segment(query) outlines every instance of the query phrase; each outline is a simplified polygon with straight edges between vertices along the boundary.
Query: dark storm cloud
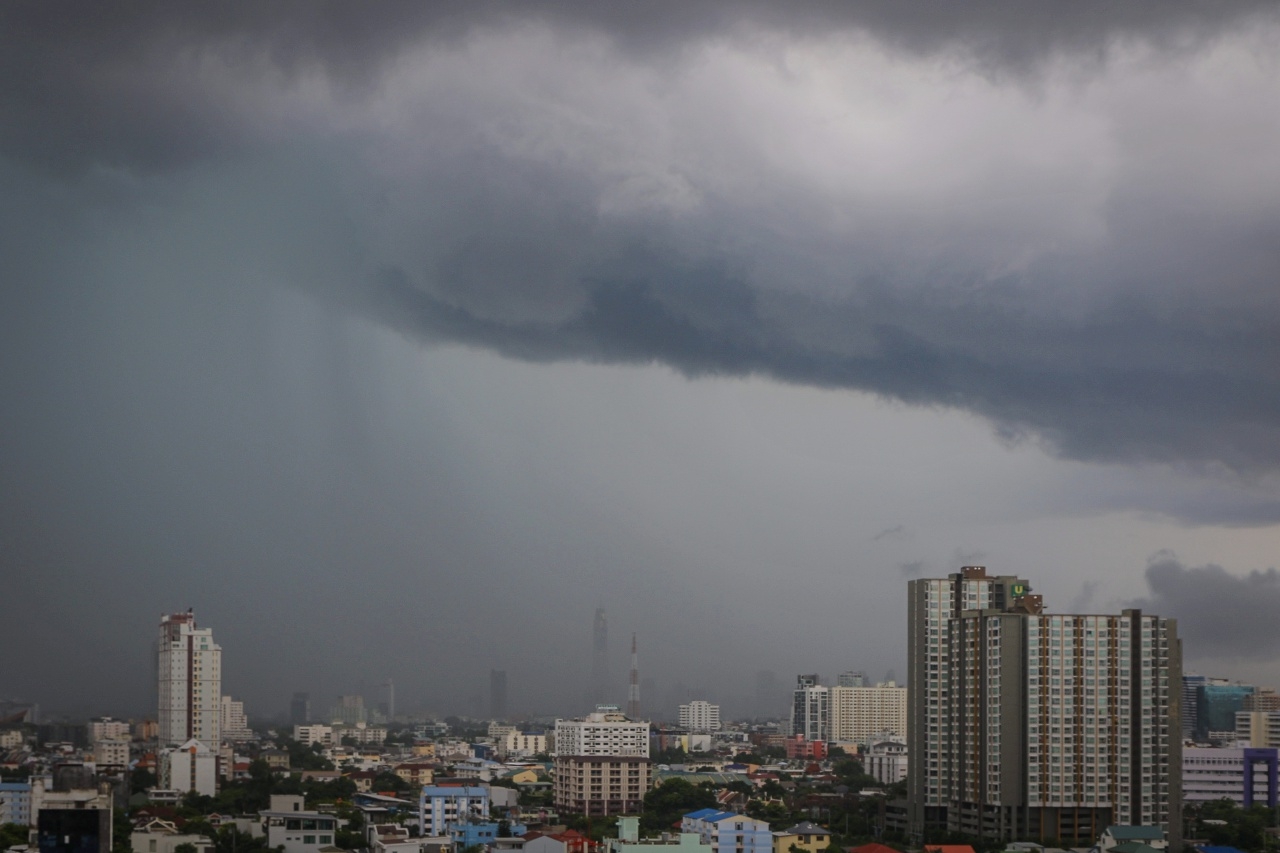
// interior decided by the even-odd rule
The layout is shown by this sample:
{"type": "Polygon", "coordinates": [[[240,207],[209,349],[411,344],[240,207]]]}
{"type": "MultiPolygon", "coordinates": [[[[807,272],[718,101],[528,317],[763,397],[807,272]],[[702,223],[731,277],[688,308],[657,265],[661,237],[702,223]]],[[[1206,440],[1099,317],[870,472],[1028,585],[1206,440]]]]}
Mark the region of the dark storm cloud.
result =
{"type": "Polygon", "coordinates": [[[538,23],[605,34],[631,55],[664,54],[696,41],[756,28],[807,36],[844,29],[867,32],[896,49],[919,55],[953,51],[995,73],[1025,73],[1047,57],[1067,51],[1102,59],[1115,41],[1129,37],[1184,49],[1275,11],[1272,3],[1248,0],[1207,4],[1194,2],[1078,3],[1068,10],[1054,2],[979,2],[921,7],[889,0],[793,4],[712,2],[694,4],[672,0],[640,4],[575,2],[388,2],[374,5],[306,2],[194,4],[142,3],[12,3],[0,8],[0,111],[8,117],[0,126],[0,150],[59,171],[102,164],[147,170],[167,168],[262,141],[272,133],[246,106],[245,83],[227,88],[212,85],[205,76],[211,64],[224,64],[251,77],[262,75],[278,85],[319,70],[337,88],[357,97],[375,89],[378,73],[412,45],[460,40],[482,28],[538,23]]]}
{"type": "MultiPolygon", "coordinates": [[[[1096,461],[1222,463],[1239,471],[1280,468],[1280,320],[1269,294],[1280,271],[1280,213],[1274,206],[1236,210],[1229,201],[1203,206],[1195,193],[1139,178],[1150,141],[1136,143],[1133,167],[1117,176],[1105,208],[1108,239],[1092,252],[1042,252],[1026,268],[992,277],[983,246],[999,229],[958,213],[950,226],[969,235],[957,247],[921,254],[939,238],[917,227],[886,226],[825,249],[823,263],[843,278],[835,292],[815,292],[791,256],[804,254],[741,200],[704,193],[705,210],[683,221],[658,214],[600,218],[600,176],[578,163],[540,164],[468,137],[482,110],[459,99],[432,112],[436,128],[422,142],[435,161],[421,185],[416,209],[439,208],[442,215],[418,224],[419,263],[391,263],[369,284],[353,280],[344,297],[407,333],[465,342],[526,359],[670,364],[689,375],[765,375],[788,382],[864,390],[910,403],[960,408],[980,413],[1009,441],[1035,437],[1066,457],[1096,461]],[[1099,290],[1080,310],[1058,309],[1042,295],[1083,286],[1099,290]],[[756,248],[741,257],[722,247],[725,232],[756,248]],[[787,280],[757,271],[790,267],[787,280]]],[[[206,158],[222,158],[328,125],[322,111],[297,92],[310,74],[327,81],[338,104],[374,95],[393,60],[421,45],[457,44],[485,29],[512,29],[527,21],[606,34],[637,56],[753,29],[809,34],[841,28],[869,32],[890,48],[915,55],[944,51],[969,57],[999,76],[1020,75],[1040,58],[1068,54],[1086,65],[1120,39],[1145,39],[1165,50],[1184,50],[1245,26],[1269,4],[1135,4],[1074,7],[1068,16],[1054,3],[945,5],[924,16],[904,3],[778,5],[772,4],[521,4],[383,4],[369,9],[341,4],[222,4],[214,6],[6,5],[0,45],[0,144],[12,156],[71,173],[92,165],[165,171],[206,158]]],[[[789,189],[777,187],[778,218],[785,218],[789,189]]],[[[1271,520],[1272,513],[1250,506],[1244,513],[1271,520]]]]}
{"type": "Polygon", "coordinates": [[[1280,572],[1274,567],[1237,576],[1217,565],[1187,566],[1171,554],[1163,553],[1151,557],[1145,575],[1151,595],[1131,604],[1150,612],[1176,617],[1186,656],[1196,658],[1267,660],[1280,651],[1280,634],[1276,630],[1276,615],[1280,610],[1280,572]]]}

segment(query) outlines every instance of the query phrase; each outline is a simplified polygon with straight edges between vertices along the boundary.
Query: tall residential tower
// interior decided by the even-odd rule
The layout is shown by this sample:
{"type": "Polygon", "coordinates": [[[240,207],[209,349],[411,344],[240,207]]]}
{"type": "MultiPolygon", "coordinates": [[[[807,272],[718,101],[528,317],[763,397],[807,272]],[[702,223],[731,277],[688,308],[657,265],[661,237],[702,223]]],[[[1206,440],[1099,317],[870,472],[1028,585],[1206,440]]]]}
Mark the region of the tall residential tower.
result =
{"type": "Polygon", "coordinates": [[[944,578],[909,582],[909,708],[908,828],[914,835],[929,827],[991,839],[1059,840],[1069,846],[1092,842],[1111,824],[1162,826],[1176,850],[1180,831],[1181,701],[1181,653],[1174,620],[1127,609],[1118,615],[1044,614],[1042,601],[1023,578],[988,575],[984,567],[973,566],[944,578]]]}
{"type": "Polygon", "coordinates": [[[176,746],[195,738],[215,752],[220,744],[221,648],[213,641],[211,629],[198,629],[192,609],[184,613],[162,616],[157,649],[158,659],[158,715],[159,741],[162,746],[176,746]]]}

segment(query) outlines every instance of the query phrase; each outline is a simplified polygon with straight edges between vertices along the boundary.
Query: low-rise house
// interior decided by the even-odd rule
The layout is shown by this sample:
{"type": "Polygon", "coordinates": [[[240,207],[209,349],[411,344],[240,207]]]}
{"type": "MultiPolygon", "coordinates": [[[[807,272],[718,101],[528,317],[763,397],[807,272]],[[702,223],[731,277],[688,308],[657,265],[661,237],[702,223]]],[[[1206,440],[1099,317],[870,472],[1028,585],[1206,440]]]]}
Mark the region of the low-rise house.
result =
{"type": "Polygon", "coordinates": [[[333,848],[337,829],[337,820],[333,815],[305,810],[305,797],[290,795],[271,795],[270,808],[260,813],[269,848],[283,848],[283,853],[320,853],[328,848],[333,848]]]}
{"type": "Polygon", "coordinates": [[[380,823],[367,826],[367,839],[371,853],[420,853],[419,839],[411,838],[407,828],[395,823],[380,823]]]}
{"type": "Polygon", "coordinates": [[[406,782],[413,786],[423,786],[432,784],[434,778],[435,766],[434,762],[407,762],[395,766],[393,772],[406,782]]]}
{"type": "Polygon", "coordinates": [[[523,834],[525,853],[590,853],[591,844],[589,838],[574,830],[569,829],[559,833],[536,832],[527,832],[523,834]]]}
{"type": "Polygon", "coordinates": [[[174,822],[153,817],[135,829],[130,835],[130,845],[133,853],[174,853],[180,845],[189,844],[195,847],[196,853],[214,853],[215,847],[214,842],[205,835],[183,833],[174,822]]]}
{"type": "MultiPolygon", "coordinates": [[[[497,821],[470,820],[453,824],[450,830],[450,836],[454,842],[455,850],[460,851],[468,847],[476,846],[493,847],[499,839],[500,826],[497,821]]],[[[518,836],[527,831],[526,827],[519,825],[509,825],[508,836],[518,836]]]]}
{"type": "Polygon", "coordinates": [[[802,822],[787,829],[773,833],[773,853],[817,853],[827,849],[830,843],[831,835],[830,831],[812,822],[802,822]]]}
{"type": "Polygon", "coordinates": [[[639,834],[639,817],[620,817],[618,821],[618,837],[604,839],[605,853],[709,853],[709,846],[703,844],[699,836],[693,833],[664,834],[659,839],[640,839],[639,834]]]}
{"type": "Polygon", "coordinates": [[[685,815],[681,823],[681,832],[698,834],[702,843],[710,846],[712,853],[773,853],[773,835],[767,822],[731,812],[725,812],[714,809],[703,809],[685,815]]]}
{"type": "Polygon", "coordinates": [[[1100,853],[1110,853],[1119,846],[1127,842],[1138,842],[1154,848],[1160,851],[1167,850],[1168,842],[1163,830],[1157,826],[1139,826],[1113,825],[1104,830],[1098,842],[1097,847],[1100,853]]]}

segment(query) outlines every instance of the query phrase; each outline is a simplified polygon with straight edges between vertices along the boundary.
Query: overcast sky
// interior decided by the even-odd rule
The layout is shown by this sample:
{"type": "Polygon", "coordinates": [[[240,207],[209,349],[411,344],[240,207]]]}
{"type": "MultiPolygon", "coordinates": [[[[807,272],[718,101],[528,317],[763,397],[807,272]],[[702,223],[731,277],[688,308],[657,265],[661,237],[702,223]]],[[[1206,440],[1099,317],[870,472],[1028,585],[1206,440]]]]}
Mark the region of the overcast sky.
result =
{"type": "Polygon", "coordinates": [[[251,719],[282,712],[294,690],[310,690],[315,708],[394,678],[400,709],[484,714],[490,668],[506,669],[514,712],[583,713],[595,607],[606,608],[619,703],[632,631],[656,711],[699,697],[724,702],[726,713],[783,712],[783,696],[757,699],[760,670],[785,687],[798,672],[905,674],[905,582],[975,563],[1027,577],[1054,611],[1112,612],[1133,604],[1179,618],[1188,670],[1280,685],[1280,154],[1280,11],[1264,2],[684,3],[9,3],[0,8],[0,663],[0,695],[71,714],[151,710],[151,645],[161,613],[192,608],[224,648],[224,690],[246,701],[251,719]]]}

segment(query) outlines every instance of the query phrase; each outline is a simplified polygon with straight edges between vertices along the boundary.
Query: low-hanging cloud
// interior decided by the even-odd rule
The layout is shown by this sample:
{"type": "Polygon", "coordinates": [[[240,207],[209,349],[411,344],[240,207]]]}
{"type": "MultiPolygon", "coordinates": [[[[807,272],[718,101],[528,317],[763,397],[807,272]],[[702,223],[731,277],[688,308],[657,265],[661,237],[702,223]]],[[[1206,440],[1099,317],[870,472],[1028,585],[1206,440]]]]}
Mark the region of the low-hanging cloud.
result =
{"type": "MultiPolygon", "coordinates": [[[[0,152],[100,206],[101,179],[126,174],[130,193],[170,203],[165,184],[203,166],[317,151],[323,166],[269,192],[313,192],[351,226],[351,270],[342,284],[318,283],[304,247],[330,248],[303,209],[280,229],[314,237],[272,271],[287,284],[329,294],[411,336],[483,346],[518,359],[667,364],[688,375],[756,375],[978,413],[1006,440],[1035,440],[1066,458],[1103,462],[1195,464],[1254,478],[1280,471],[1280,312],[1273,295],[1280,268],[1280,212],[1267,188],[1280,129],[1270,110],[1280,80],[1253,57],[1250,27],[1276,27],[1274,8],[1262,3],[1097,5],[1094,15],[1048,3],[980,3],[921,17],[896,3],[812,4],[783,13],[773,4],[671,4],[640,8],[550,2],[525,4],[391,4],[355,13],[338,6],[231,4],[193,10],[162,5],[74,14],[39,3],[4,8],[0,152]],[[1197,76],[1198,61],[1241,69],[1216,88],[1197,76]],[[890,79],[895,97],[830,81],[890,79]],[[895,71],[906,61],[934,83],[918,91],[895,71]]],[[[1238,510],[1252,524],[1274,520],[1274,501],[1238,510]]]]}
{"type": "Polygon", "coordinates": [[[1276,630],[1276,615],[1280,610],[1280,572],[1275,567],[1250,572],[1242,576],[1233,574],[1219,565],[1187,566],[1172,554],[1162,553],[1151,558],[1144,573],[1151,595],[1132,604],[1154,613],[1176,617],[1185,655],[1190,659],[1265,660],[1273,658],[1280,650],[1280,634],[1276,630]]]}

